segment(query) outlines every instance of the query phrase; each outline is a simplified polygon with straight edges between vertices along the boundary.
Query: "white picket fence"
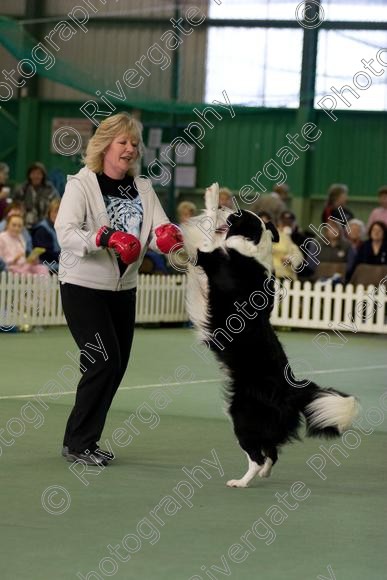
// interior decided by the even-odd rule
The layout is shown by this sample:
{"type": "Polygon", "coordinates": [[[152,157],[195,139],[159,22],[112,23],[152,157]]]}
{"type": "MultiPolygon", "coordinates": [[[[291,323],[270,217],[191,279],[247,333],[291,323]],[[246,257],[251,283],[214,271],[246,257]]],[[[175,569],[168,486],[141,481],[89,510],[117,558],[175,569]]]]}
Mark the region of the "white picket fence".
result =
{"type": "Polygon", "coordinates": [[[285,281],[283,295],[276,296],[275,303],[271,319],[273,325],[309,329],[318,329],[373,333],[387,333],[387,298],[386,291],[383,285],[377,288],[369,285],[367,289],[363,285],[351,286],[335,285],[318,282],[313,284],[309,282],[301,283],[297,281],[292,284],[285,281]]]}
{"type": "MultiPolygon", "coordinates": [[[[350,285],[346,286],[315,283],[285,283],[281,292],[276,293],[272,321],[275,326],[348,331],[387,334],[387,296],[383,286],[376,289],[371,286],[366,289],[360,285],[355,288],[350,285]]],[[[0,276],[0,328],[6,331],[11,327],[25,324],[40,326],[62,325],[66,324],[61,305],[58,280],[57,276],[22,275],[3,272],[0,276]]],[[[183,322],[188,321],[185,305],[186,279],[185,275],[158,276],[140,275],[138,281],[136,317],[137,323],[183,322]]]]}

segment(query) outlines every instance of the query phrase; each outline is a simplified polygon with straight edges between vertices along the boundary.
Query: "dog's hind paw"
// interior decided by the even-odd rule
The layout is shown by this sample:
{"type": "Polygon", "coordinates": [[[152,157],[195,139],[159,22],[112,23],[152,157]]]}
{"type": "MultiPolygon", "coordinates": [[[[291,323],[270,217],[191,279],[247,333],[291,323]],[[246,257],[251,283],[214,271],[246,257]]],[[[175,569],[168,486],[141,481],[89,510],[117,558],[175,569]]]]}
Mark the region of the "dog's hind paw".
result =
{"type": "Polygon", "coordinates": [[[243,482],[243,479],[237,480],[234,479],[232,480],[227,481],[226,485],[229,487],[234,487],[243,488],[247,487],[247,483],[243,482]]]}

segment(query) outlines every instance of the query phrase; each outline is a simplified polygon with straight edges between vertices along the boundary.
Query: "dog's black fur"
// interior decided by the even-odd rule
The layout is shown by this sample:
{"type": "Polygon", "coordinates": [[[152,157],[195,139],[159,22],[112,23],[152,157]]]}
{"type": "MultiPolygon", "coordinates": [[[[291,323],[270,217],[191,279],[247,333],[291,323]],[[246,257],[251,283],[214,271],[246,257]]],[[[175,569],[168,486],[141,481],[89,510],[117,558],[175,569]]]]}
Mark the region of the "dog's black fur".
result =
{"type": "MultiPolygon", "coordinates": [[[[273,285],[268,283],[268,272],[255,258],[242,255],[238,250],[221,246],[209,252],[197,251],[197,265],[202,267],[208,279],[208,308],[206,324],[207,336],[214,336],[215,332],[218,338],[207,342],[226,370],[228,377],[227,391],[229,410],[237,439],[252,461],[262,467],[266,458],[270,458],[274,464],[277,460],[278,447],[298,437],[298,432],[304,416],[306,420],[308,435],[338,436],[340,431],[336,425],[321,426],[307,423],[310,415],[306,407],[318,398],[328,394],[346,395],[330,389],[322,389],[312,381],[307,386],[293,378],[289,383],[285,375],[292,377],[287,357],[269,320],[273,302],[273,285]],[[241,315],[245,323],[243,330],[232,334],[231,341],[216,330],[222,329],[231,334],[226,328],[227,317],[237,314],[236,302],[240,305],[247,302],[245,310],[249,315],[241,315]],[[261,310],[255,310],[249,303],[249,298],[257,291],[264,293],[269,299],[261,310]]],[[[227,219],[230,226],[226,238],[241,236],[258,246],[264,227],[262,222],[252,214],[243,210],[227,219]]],[[[273,226],[265,225],[272,230],[274,239],[278,241],[278,234],[273,226]]]]}

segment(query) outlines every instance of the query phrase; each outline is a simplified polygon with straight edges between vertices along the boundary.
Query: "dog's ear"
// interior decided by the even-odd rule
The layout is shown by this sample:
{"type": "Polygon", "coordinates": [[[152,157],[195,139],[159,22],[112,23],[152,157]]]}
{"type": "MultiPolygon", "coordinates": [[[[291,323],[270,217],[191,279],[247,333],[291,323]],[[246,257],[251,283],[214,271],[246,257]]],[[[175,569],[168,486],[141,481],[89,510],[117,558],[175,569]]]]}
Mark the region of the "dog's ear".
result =
{"type": "Polygon", "coordinates": [[[277,229],[271,221],[267,221],[265,225],[267,230],[271,231],[274,244],[279,242],[279,234],[277,229]]]}

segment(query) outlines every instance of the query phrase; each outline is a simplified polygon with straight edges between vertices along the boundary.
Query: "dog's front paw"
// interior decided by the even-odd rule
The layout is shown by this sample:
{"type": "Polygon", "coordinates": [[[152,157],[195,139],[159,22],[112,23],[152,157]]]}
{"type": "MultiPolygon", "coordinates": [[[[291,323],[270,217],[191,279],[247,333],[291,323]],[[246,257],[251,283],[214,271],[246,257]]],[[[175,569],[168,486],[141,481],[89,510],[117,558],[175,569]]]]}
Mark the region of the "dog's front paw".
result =
{"type": "Polygon", "coordinates": [[[210,187],[206,189],[205,196],[205,206],[207,211],[211,211],[212,212],[217,211],[219,203],[219,184],[217,183],[213,183],[210,187]]]}
{"type": "Polygon", "coordinates": [[[229,487],[247,488],[247,484],[241,480],[236,480],[235,479],[227,481],[226,485],[229,487]]]}
{"type": "Polygon", "coordinates": [[[272,469],[273,463],[271,459],[270,458],[266,458],[264,465],[260,470],[257,475],[261,478],[265,478],[270,477],[272,469]]]}

